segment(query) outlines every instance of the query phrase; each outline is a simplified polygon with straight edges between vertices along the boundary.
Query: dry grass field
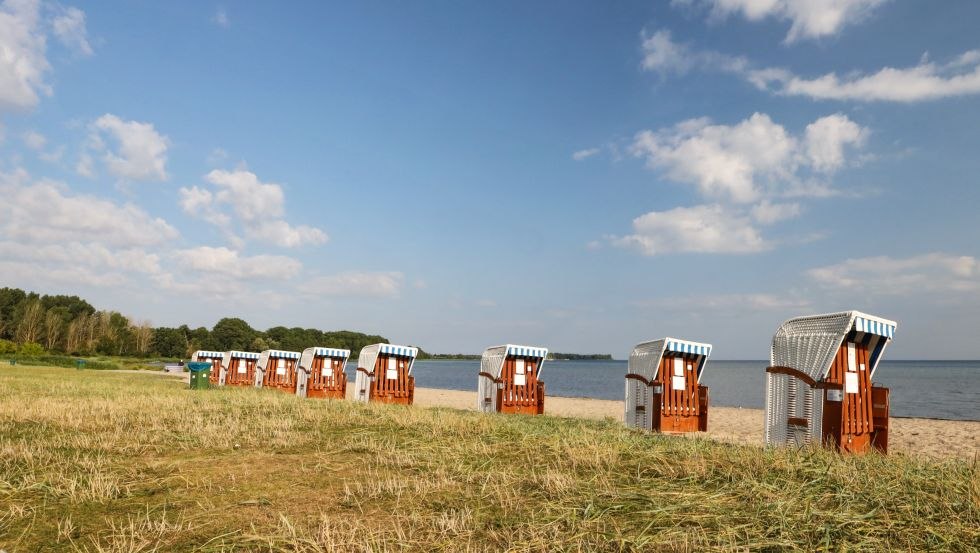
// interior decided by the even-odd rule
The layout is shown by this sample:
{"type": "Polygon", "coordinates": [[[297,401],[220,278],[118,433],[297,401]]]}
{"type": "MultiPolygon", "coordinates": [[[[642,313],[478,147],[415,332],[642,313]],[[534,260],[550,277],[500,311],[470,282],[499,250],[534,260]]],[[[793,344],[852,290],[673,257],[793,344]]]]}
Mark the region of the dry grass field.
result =
{"type": "Polygon", "coordinates": [[[53,368],[0,366],[0,548],[9,551],[419,551],[742,550],[975,551],[980,543],[980,481],[976,461],[957,459],[941,461],[902,456],[847,458],[821,451],[775,451],[695,439],[678,439],[629,431],[614,422],[551,417],[489,416],[471,412],[305,400],[268,390],[243,389],[189,390],[180,381],[156,376],[53,368]]]}

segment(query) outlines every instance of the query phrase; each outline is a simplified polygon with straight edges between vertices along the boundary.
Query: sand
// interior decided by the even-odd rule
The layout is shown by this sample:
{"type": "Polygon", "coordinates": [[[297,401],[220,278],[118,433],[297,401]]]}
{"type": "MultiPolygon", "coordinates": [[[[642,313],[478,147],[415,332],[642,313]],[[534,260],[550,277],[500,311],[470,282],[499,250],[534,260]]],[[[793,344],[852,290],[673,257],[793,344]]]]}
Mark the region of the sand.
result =
{"type": "MultiPolygon", "coordinates": [[[[923,455],[936,458],[955,457],[974,459],[980,454],[980,421],[962,421],[910,418],[892,418],[889,440],[889,454],[923,455]]],[[[763,440],[764,410],[726,407],[710,407],[707,437],[725,442],[761,446],[763,440]]],[[[550,416],[622,420],[624,403],[620,401],[548,396],[545,402],[545,413],[550,416]]],[[[476,392],[422,388],[417,388],[415,394],[415,405],[429,407],[435,406],[475,410],[477,399],[476,392]]]]}
{"type": "MultiPolygon", "coordinates": [[[[980,456],[980,421],[964,421],[912,418],[892,418],[889,440],[889,453],[941,458],[956,457],[975,460],[980,456]]],[[[759,409],[724,407],[710,407],[707,436],[718,441],[747,445],[763,446],[764,411],[759,409]]],[[[624,405],[623,401],[547,396],[545,404],[545,415],[575,418],[622,420],[624,405]]],[[[444,407],[467,410],[476,410],[477,392],[426,388],[415,388],[415,405],[422,407],[444,407]]],[[[352,396],[353,386],[351,382],[348,387],[348,397],[352,396]]],[[[173,376],[187,380],[189,376],[177,374],[173,376]]],[[[146,374],[148,371],[119,371],[146,374]]]]}

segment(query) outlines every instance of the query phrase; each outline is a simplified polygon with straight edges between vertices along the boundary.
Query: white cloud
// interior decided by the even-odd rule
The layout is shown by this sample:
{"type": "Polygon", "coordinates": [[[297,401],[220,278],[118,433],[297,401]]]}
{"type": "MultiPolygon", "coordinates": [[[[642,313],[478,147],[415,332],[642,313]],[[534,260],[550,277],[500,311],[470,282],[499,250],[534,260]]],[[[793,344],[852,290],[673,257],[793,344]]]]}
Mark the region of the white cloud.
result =
{"type": "Polygon", "coordinates": [[[29,263],[52,263],[63,268],[73,268],[81,266],[93,270],[104,269],[153,274],[161,272],[160,258],[157,254],[151,253],[142,248],[129,248],[113,249],[100,242],[80,242],[76,241],[61,243],[39,244],[27,244],[20,242],[0,242],[0,257],[9,260],[16,260],[29,263]]]}
{"type": "Polygon", "coordinates": [[[620,237],[611,237],[611,242],[616,246],[638,250],[642,254],[651,256],[668,253],[690,252],[699,253],[727,253],[731,254],[752,253],[767,250],[772,246],[761,237],[748,217],[717,204],[688,207],[678,207],[667,211],[647,213],[633,220],[633,234],[620,237]]]}
{"type": "Polygon", "coordinates": [[[89,56],[93,54],[93,50],[88,40],[85,12],[77,8],[60,6],[56,5],[56,14],[53,18],[51,23],[54,34],[64,45],[82,56],[89,56]]]}
{"type": "Polygon", "coordinates": [[[641,47],[643,52],[642,66],[645,70],[665,72],[669,71],[684,72],[691,68],[694,62],[688,47],[673,41],[669,30],[659,30],[648,37],[645,33],[641,35],[642,41],[641,47]]]}
{"type": "Polygon", "coordinates": [[[219,190],[216,196],[216,200],[231,205],[238,216],[249,222],[253,222],[263,217],[278,217],[283,215],[284,209],[284,194],[280,185],[273,183],[262,183],[255,174],[244,170],[227,171],[223,170],[213,170],[205,176],[207,181],[217,186],[219,190]]]}
{"type": "Polygon", "coordinates": [[[320,229],[304,225],[293,226],[280,219],[265,221],[260,221],[252,230],[250,234],[255,237],[268,243],[288,248],[298,247],[307,244],[321,244],[327,241],[327,235],[320,229]]]}
{"type": "Polygon", "coordinates": [[[0,110],[12,109],[16,110],[32,108],[37,105],[40,95],[51,95],[51,89],[44,81],[44,75],[51,68],[45,54],[46,40],[41,24],[39,2],[28,0],[24,1],[6,0],[0,6],[0,110]]]}
{"type": "Polygon", "coordinates": [[[84,55],[93,53],[88,43],[84,12],[74,7],[65,7],[53,2],[41,2],[37,0],[4,0],[0,5],[0,111],[31,109],[37,105],[41,96],[50,96],[53,90],[45,81],[45,75],[52,69],[46,55],[47,40],[51,34],[69,48],[84,55]]]}
{"type": "Polygon", "coordinates": [[[663,172],[670,180],[693,186],[699,195],[716,203],[647,213],[633,220],[633,234],[606,238],[615,245],[634,249],[648,256],[676,252],[725,253],[752,253],[771,249],[775,244],[761,235],[755,225],[770,225],[799,216],[803,209],[798,202],[775,201],[780,198],[829,196],[837,193],[825,179],[848,164],[850,151],[864,146],[868,131],[841,114],[833,114],[816,120],[796,137],[765,114],[756,113],[735,125],[716,125],[706,118],[691,119],[657,131],[645,130],[636,134],[630,150],[633,155],[644,159],[649,168],[663,172]]]}
{"type": "Polygon", "coordinates": [[[850,146],[859,148],[863,146],[869,133],[867,129],[861,127],[840,113],[821,118],[807,126],[805,132],[805,150],[811,164],[815,170],[826,173],[835,171],[843,165],[845,160],[845,147],[850,146]]]}
{"type": "Polygon", "coordinates": [[[751,203],[765,197],[797,194],[806,187],[802,184],[808,177],[807,168],[829,174],[843,164],[845,147],[861,147],[866,130],[839,114],[815,120],[802,139],[793,136],[765,114],[757,113],[735,125],[714,125],[706,118],[687,120],[672,127],[655,131],[645,130],[636,134],[632,147],[633,155],[644,158],[649,168],[663,170],[671,180],[695,186],[700,194],[710,198],[740,203],[751,203]]]}
{"type": "Polygon", "coordinates": [[[103,160],[109,173],[120,178],[142,181],[156,180],[162,181],[167,179],[166,166],[169,138],[158,133],[152,124],[135,121],[125,121],[113,114],[105,114],[93,123],[93,133],[89,139],[95,149],[103,151],[103,160]],[[115,151],[104,145],[103,135],[111,136],[118,146],[115,151]]]}
{"type": "Polygon", "coordinates": [[[190,188],[183,187],[179,189],[180,201],[180,205],[185,213],[192,214],[210,209],[214,200],[213,194],[208,190],[194,186],[190,188]]]}
{"type": "Polygon", "coordinates": [[[137,206],[87,195],[73,194],[62,184],[47,180],[34,181],[26,171],[18,170],[8,173],[0,173],[0,193],[5,199],[0,206],[0,272],[8,282],[32,288],[50,285],[120,287],[132,283],[133,275],[156,276],[161,274],[160,256],[150,249],[164,248],[178,237],[177,230],[161,219],[153,217],[137,206]]]}
{"type": "Polygon", "coordinates": [[[777,222],[797,217],[801,212],[801,206],[797,203],[773,203],[768,200],[764,200],[751,208],[751,217],[757,222],[764,225],[770,225],[777,222]]]}
{"type": "Polygon", "coordinates": [[[206,159],[207,164],[213,166],[222,163],[228,159],[229,155],[227,151],[220,147],[216,147],[209,153],[206,159]]]}
{"type": "Polygon", "coordinates": [[[649,37],[642,35],[643,68],[650,71],[684,73],[694,69],[734,74],[761,90],[784,96],[803,96],[818,100],[885,101],[911,103],[980,93],[980,50],[971,50],[942,65],[931,62],[924,56],[918,65],[905,68],[886,67],[873,73],[852,72],[842,78],[832,72],[815,78],[801,77],[786,69],[773,67],[759,67],[743,57],[732,56],[709,50],[696,50],[689,45],[673,42],[669,31],[662,30],[649,37]]]}
{"type": "Polygon", "coordinates": [[[84,265],[66,266],[52,266],[40,263],[11,260],[0,260],[0,271],[4,275],[5,283],[30,289],[38,289],[42,286],[70,286],[75,289],[80,286],[87,286],[105,288],[119,288],[127,284],[128,278],[123,273],[107,271],[102,268],[93,269],[84,265]]]}
{"type": "Polygon", "coordinates": [[[870,15],[872,11],[888,0],[673,0],[674,5],[700,5],[710,7],[711,19],[723,19],[737,13],[749,21],[759,21],[770,17],[791,21],[791,27],[786,37],[786,42],[791,43],[804,38],[818,38],[837,34],[844,26],[860,22],[870,15]]]}
{"type": "Polygon", "coordinates": [[[683,74],[690,70],[697,68],[709,68],[719,71],[739,73],[748,69],[749,63],[745,58],[712,51],[692,49],[690,45],[673,41],[669,30],[663,29],[648,36],[645,31],[641,35],[641,47],[643,56],[642,69],[649,71],[656,71],[662,74],[671,73],[683,74]]]}
{"type": "Polygon", "coordinates": [[[600,152],[600,148],[590,148],[577,151],[572,154],[572,159],[576,161],[580,161],[586,159],[595,155],[600,152]]]}
{"type": "Polygon", "coordinates": [[[963,53],[949,64],[938,65],[925,59],[915,66],[904,68],[885,67],[872,74],[853,73],[841,78],[835,72],[811,79],[797,76],[786,70],[776,69],[757,70],[747,73],[747,78],[761,89],[788,96],[803,96],[820,100],[885,101],[911,103],[980,93],[980,51],[974,50],[963,53]]]}
{"type": "Polygon", "coordinates": [[[215,193],[200,187],[183,188],[179,190],[181,206],[185,213],[202,218],[230,233],[233,222],[239,222],[245,235],[283,247],[296,247],[308,244],[323,244],[329,237],[320,229],[304,225],[294,226],[284,221],[285,207],[285,196],[281,186],[274,183],[264,183],[253,173],[240,169],[234,171],[212,170],[204,178],[218,189],[215,193]],[[222,205],[231,207],[234,217],[220,210],[222,205]]]}
{"type": "Polygon", "coordinates": [[[43,149],[47,142],[46,138],[41,133],[31,130],[23,133],[22,137],[25,144],[30,148],[37,151],[43,149]]]}
{"type": "Polygon", "coordinates": [[[195,248],[176,251],[171,255],[180,267],[212,275],[218,275],[238,280],[264,279],[273,280],[288,280],[296,276],[303,266],[298,260],[287,256],[267,255],[243,256],[237,251],[222,247],[199,246],[195,248]]]}
{"type": "Polygon", "coordinates": [[[858,290],[868,294],[903,295],[916,295],[924,292],[955,293],[975,293],[980,291],[980,260],[970,256],[959,256],[938,252],[904,258],[883,256],[849,259],[841,263],[812,269],[807,274],[818,283],[828,288],[840,290],[858,290]]]}
{"type": "Polygon", "coordinates": [[[88,178],[94,178],[95,175],[94,162],[90,154],[84,153],[80,155],[75,167],[75,172],[79,175],[88,178]]]}
{"type": "Polygon", "coordinates": [[[60,146],[49,151],[44,151],[48,141],[44,135],[36,131],[28,130],[22,134],[22,140],[27,147],[36,152],[39,159],[52,163],[59,161],[63,155],[64,151],[64,146],[60,146]]]}
{"type": "Polygon", "coordinates": [[[0,175],[0,190],[5,200],[0,205],[0,229],[5,238],[30,243],[64,243],[78,241],[92,241],[118,247],[128,247],[160,244],[175,239],[179,233],[162,219],[153,217],[134,204],[121,204],[89,195],[71,195],[63,186],[50,181],[31,182],[26,172],[19,171],[0,175]]]}
{"type": "Polygon", "coordinates": [[[300,287],[307,295],[314,296],[385,298],[393,298],[399,296],[405,276],[400,272],[379,272],[351,271],[332,275],[313,277],[300,287]]]}
{"type": "Polygon", "coordinates": [[[228,16],[227,12],[223,7],[219,7],[216,12],[212,19],[214,23],[223,28],[230,28],[230,20],[228,16]]]}

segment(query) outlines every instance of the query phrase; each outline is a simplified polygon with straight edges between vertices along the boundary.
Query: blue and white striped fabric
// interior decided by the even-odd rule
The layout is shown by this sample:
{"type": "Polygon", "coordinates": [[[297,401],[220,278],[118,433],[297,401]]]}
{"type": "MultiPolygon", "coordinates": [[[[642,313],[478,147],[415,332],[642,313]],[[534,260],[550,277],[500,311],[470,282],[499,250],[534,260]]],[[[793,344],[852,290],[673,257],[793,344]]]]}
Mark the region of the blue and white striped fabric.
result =
{"type": "Polygon", "coordinates": [[[535,358],[545,358],[548,352],[547,348],[533,347],[529,346],[513,345],[507,344],[507,355],[512,356],[535,358]]]}
{"type": "Polygon", "coordinates": [[[855,319],[855,331],[874,334],[893,339],[896,325],[877,320],[857,316],[855,319]]]}
{"type": "Polygon", "coordinates": [[[259,359],[260,355],[259,353],[239,351],[229,351],[229,357],[232,358],[257,359],[259,359]]]}
{"type": "Polygon", "coordinates": [[[277,350],[269,350],[269,356],[273,358],[300,359],[300,353],[298,352],[287,351],[277,350]]]}
{"type": "Polygon", "coordinates": [[[350,350],[343,349],[327,348],[321,347],[317,347],[314,351],[314,355],[318,356],[322,356],[334,358],[348,358],[350,354],[350,350]]]}
{"type": "Polygon", "coordinates": [[[681,353],[689,353],[698,355],[709,356],[712,348],[711,344],[700,343],[668,338],[666,341],[666,350],[681,353]]]}
{"type": "Polygon", "coordinates": [[[405,357],[415,358],[417,354],[417,348],[388,344],[380,344],[380,353],[405,357]]]}
{"type": "Polygon", "coordinates": [[[194,355],[198,358],[224,358],[224,352],[208,351],[196,351],[194,355]]]}

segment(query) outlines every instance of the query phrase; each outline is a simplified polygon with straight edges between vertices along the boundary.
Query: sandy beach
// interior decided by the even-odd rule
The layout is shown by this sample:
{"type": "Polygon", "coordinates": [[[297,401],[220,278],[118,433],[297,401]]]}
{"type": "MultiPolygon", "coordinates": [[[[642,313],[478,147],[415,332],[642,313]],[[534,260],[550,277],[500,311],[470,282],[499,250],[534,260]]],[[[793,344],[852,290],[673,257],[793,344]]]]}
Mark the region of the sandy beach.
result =
{"type": "MultiPolygon", "coordinates": [[[[957,421],[913,418],[891,418],[889,453],[895,454],[924,455],[939,458],[952,456],[973,459],[980,453],[980,421],[957,421]]],[[[710,407],[707,437],[726,442],[761,446],[763,438],[764,410],[727,407],[710,407]]],[[[622,420],[624,405],[622,401],[548,396],[545,403],[545,414],[563,417],[622,420]]],[[[459,409],[475,410],[477,392],[423,388],[417,388],[415,394],[415,405],[427,407],[447,407],[459,409]]]]}

